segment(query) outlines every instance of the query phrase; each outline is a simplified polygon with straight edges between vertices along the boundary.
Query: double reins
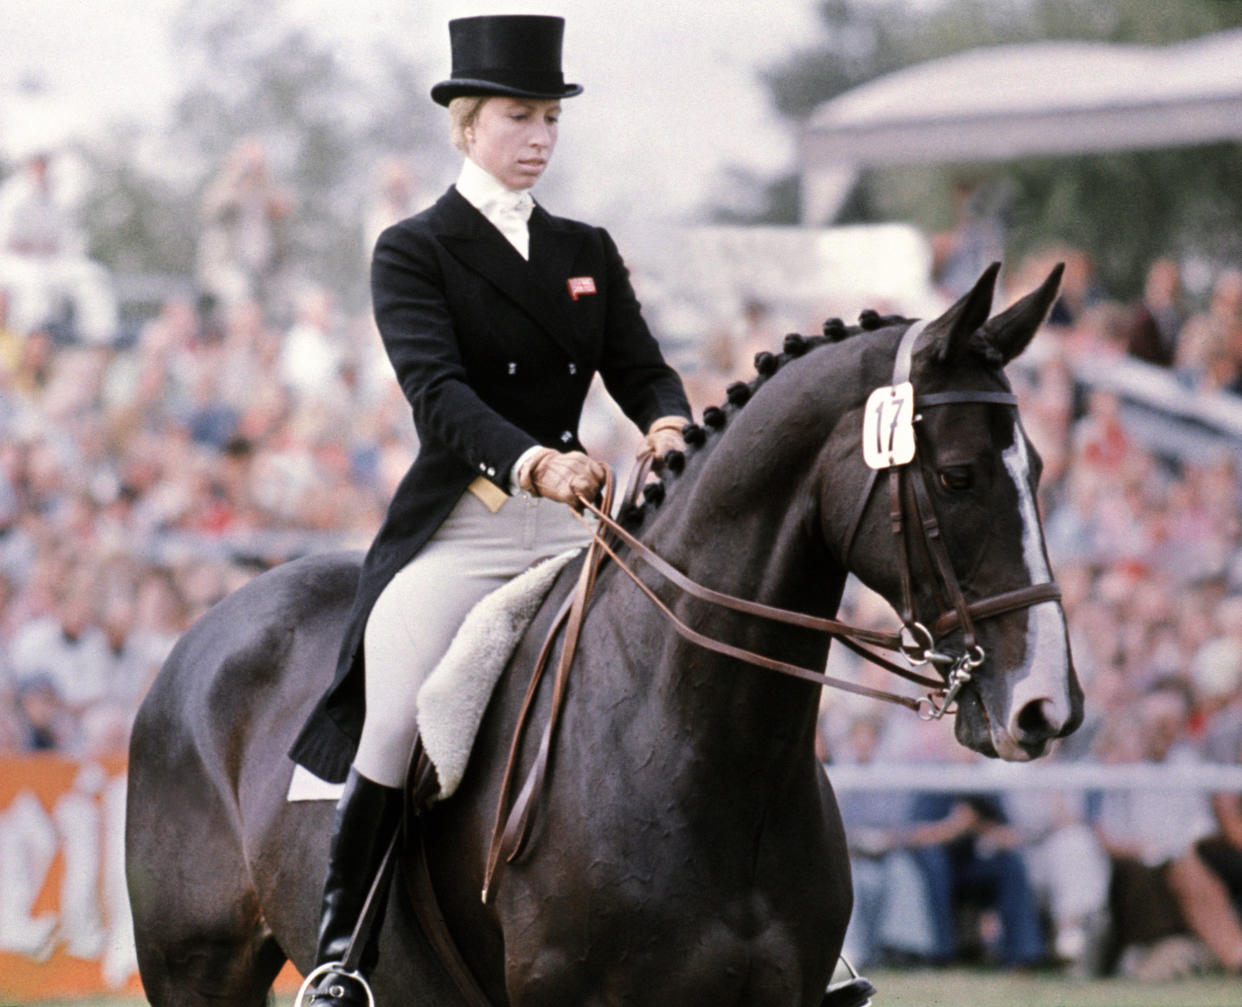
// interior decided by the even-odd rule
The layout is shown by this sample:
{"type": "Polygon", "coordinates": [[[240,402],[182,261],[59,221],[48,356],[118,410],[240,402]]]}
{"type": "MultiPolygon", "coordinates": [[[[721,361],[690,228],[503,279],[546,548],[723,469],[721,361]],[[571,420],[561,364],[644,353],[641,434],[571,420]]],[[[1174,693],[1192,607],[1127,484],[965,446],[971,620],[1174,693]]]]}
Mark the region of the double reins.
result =
{"type": "MultiPolygon", "coordinates": [[[[598,506],[584,501],[584,507],[598,519],[599,524],[627,546],[640,558],[687,595],[718,607],[833,636],[867,659],[917,684],[938,689],[943,683],[892,662],[870,650],[868,646],[902,652],[904,645],[901,634],[857,628],[840,621],[771,606],[719,592],[692,580],[636,538],[598,506]]],[[[617,552],[610,542],[601,542],[601,548],[659,609],[683,638],[705,649],[794,677],[876,699],[893,702],[918,711],[921,701],[871,688],[788,663],[707,637],[686,625],[617,552]]]]}
{"type": "MultiPolygon", "coordinates": [[[[868,461],[871,469],[846,536],[843,560],[846,564],[881,472],[888,472],[890,525],[898,551],[901,592],[900,631],[895,633],[867,629],[726,594],[694,581],[630,533],[613,516],[614,478],[608,471],[600,505],[581,497],[578,504],[597,519],[575,589],[558,612],[541,648],[517,721],[502,783],[481,900],[487,904],[501,860],[512,863],[526,845],[536,797],[542,792],[572,664],[594,583],[604,559],[610,559],[652,602],[684,640],[715,653],[816,684],[904,706],[928,721],[953,713],[959,693],[987,657],[975,632],[975,623],[1062,597],[1056,582],[1031,585],[968,602],[954,570],[919,459],[913,426],[922,416],[913,410],[968,403],[1017,407],[1012,391],[972,390],[915,395],[909,384],[914,348],[927,322],[914,322],[903,335],[897,351],[892,386],[873,392],[873,399],[908,397],[908,416],[892,420],[891,432],[908,423],[908,448],[868,461]],[[917,699],[851,682],[714,639],[688,626],[617,552],[622,545],[685,594],[716,607],[828,635],[868,661],[931,691],[917,699]],[[562,627],[566,630],[557,665],[550,712],[533,765],[507,814],[520,750],[538,690],[562,627]],[[906,530],[913,527],[921,532],[914,538],[925,566],[933,572],[933,588],[942,611],[929,628],[915,618],[913,569],[906,530]],[[937,640],[959,629],[963,640],[960,654],[937,651],[937,640]],[[932,664],[943,676],[935,679],[912,669],[932,664]],[[875,650],[901,654],[908,666],[889,660],[875,650]]],[[[646,454],[633,469],[624,500],[633,505],[654,461],[646,454]]]]}
{"type": "MultiPolygon", "coordinates": [[[[567,688],[569,672],[576,652],[587,607],[592,594],[596,577],[606,555],[604,536],[592,528],[592,539],[587,549],[574,591],[567,597],[554,617],[538,656],[519,713],[507,758],[485,870],[481,898],[486,905],[502,857],[510,863],[519,855],[526,842],[535,795],[541,794],[567,688]],[[524,784],[507,815],[521,748],[539,689],[562,627],[565,632],[554,681],[551,708],[535,759],[524,784]]],[[[635,467],[627,494],[630,503],[636,498],[651,462],[635,467]]],[[[612,510],[614,479],[611,469],[605,467],[606,477],[602,493],[604,510],[612,510]]]]}

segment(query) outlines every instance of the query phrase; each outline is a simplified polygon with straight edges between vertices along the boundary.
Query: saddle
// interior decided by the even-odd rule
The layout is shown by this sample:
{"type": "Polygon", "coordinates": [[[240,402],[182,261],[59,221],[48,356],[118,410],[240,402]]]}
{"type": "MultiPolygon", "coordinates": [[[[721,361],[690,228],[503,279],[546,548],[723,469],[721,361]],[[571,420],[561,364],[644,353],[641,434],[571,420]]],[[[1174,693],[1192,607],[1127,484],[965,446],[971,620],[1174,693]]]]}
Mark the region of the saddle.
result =
{"type": "MultiPolygon", "coordinates": [[[[534,565],[480,600],[465,617],[446,652],[418,691],[419,751],[431,777],[419,788],[428,805],[452,796],[463,778],[477,733],[493,692],[511,656],[564,568],[580,555],[582,550],[571,550],[534,565]]],[[[287,794],[287,801],[338,800],[342,787],[319,779],[301,766],[295,765],[287,794]]],[[[411,772],[421,760],[412,757],[411,772]]]]}
{"type": "Polygon", "coordinates": [[[464,775],[477,732],[493,692],[509,660],[564,568],[582,552],[574,549],[542,561],[481,599],[468,613],[442,659],[418,691],[418,719],[422,748],[438,779],[437,795],[431,794],[432,801],[445,799],[455,792],[464,775]]]}

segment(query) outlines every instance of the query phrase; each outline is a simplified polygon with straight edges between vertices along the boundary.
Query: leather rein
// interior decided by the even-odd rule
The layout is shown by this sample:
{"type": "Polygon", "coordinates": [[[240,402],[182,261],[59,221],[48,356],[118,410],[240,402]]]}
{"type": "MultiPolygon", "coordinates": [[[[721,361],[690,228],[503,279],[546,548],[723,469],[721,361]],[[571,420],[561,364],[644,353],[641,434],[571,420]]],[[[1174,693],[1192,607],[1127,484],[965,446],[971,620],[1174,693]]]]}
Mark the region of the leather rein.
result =
{"type": "MultiPolygon", "coordinates": [[[[1032,585],[968,602],[956,576],[917,454],[917,446],[912,446],[910,457],[902,463],[872,468],[847,533],[843,560],[846,564],[881,471],[888,472],[890,525],[898,549],[901,592],[901,631],[894,633],[866,629],[725,594],[695,582],[632,535],[611,517],[614,482],[609,471],[599,506],[583,498],[578,502],[597,519],[576,586],[560,609],[544,641],[519,714],[502,783],[482,891],[482,901],[487,904],[501,861],[512,862],[521,854],[529,837],[532,812],[543,789],[580,633],[597,574],[607,557],[653,602],[680,636],[696,645],[722,655],[803,680],[907,707],[928,721],[956,712],[956,698],[986,657],[975,630],[976,622],[1062,598],[1056,582],[1032,585]],[[800,628],[825,633],[867,660],[931,691],[917,699],[860,685],[716,640],[688,627],[618,553],[621,544],[684,593],[714,606],[800,628]],[[554,680],[551,708],[534,762],[516,799],[510,804],[518,759],[539,688],[562,627],[566,629],[554,680]],[[929,628],[914,618],[913,572],[906,529],[918,529],[915,545],[925,566],[934,572],[933,585],[942,613],[929,628]],[[963,646],[960,653],[938,652],[936,641],[959,629],[963,646]],[[886,659],[872,648],[902,655],[908,667],[886,659]],[[912,669],[932,664],[942,676],[935,679],[912,669]]],[[[913,396],[917,410],[972,402],[1017,407],[1012,391],[962,391],[913,396]]],[[[893,388],[909,382],[914,347],[927,323],[915,322],[903,334],[894,365],[893,388]]],[[[648,454],[634,467],[624,499],[634,503],[654,460],[648,454]]],[[[922,418],[917,412],[908,418],[911,424],[922,418]]]]}

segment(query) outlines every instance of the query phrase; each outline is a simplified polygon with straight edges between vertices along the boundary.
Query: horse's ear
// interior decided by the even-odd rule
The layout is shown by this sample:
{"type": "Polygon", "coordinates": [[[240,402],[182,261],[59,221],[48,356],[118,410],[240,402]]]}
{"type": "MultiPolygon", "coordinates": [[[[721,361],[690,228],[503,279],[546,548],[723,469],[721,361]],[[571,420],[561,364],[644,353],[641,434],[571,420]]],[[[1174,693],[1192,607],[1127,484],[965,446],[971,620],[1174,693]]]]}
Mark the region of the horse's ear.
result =
{"type": "Polygon", "coordinates": [[[972,289],[964,295],[943,314],[928,325],[925,337],[935,360],[942,363],[956,359],[966,350],[973,335],[987,320],[990,313],[995,283],[1001,266],[1000,262],[993,262],[983,273],[972,289]]]}
{"type": "Polygon", "coordinates": [[[1058,263],[1041,286],[986,323],[982,333],[987,342],[1000,354],[1006,364],[1022,353],[1046,318],[1057,296],[1064,268],[1064,263],[1058,263]]]}

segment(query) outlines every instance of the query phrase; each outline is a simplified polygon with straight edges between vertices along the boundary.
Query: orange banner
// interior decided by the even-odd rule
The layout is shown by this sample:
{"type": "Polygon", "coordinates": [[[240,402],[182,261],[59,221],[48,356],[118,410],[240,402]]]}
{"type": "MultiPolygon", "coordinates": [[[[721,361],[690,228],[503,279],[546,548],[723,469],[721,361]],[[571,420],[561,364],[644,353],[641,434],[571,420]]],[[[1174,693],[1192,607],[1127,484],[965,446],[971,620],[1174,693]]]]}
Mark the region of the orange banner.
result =
{"type": "MultiPolygon", "coordinates": [[[[81,762],[53,755],[0,758],[0,1003],[105,992],[141,994],[124,871],[125,765],[122,760],[81,762]]],[[[277,988],[297,988],[296,972],[287,968],[277,988]]]]}
{"type": "Polygon", "coordinates": [[[0,759],[0,996],[7,998],[49,997],[103,991],[140,993],[124,874],[125,767],[123,763],[79,762],[50,754],[0,759]]]}

